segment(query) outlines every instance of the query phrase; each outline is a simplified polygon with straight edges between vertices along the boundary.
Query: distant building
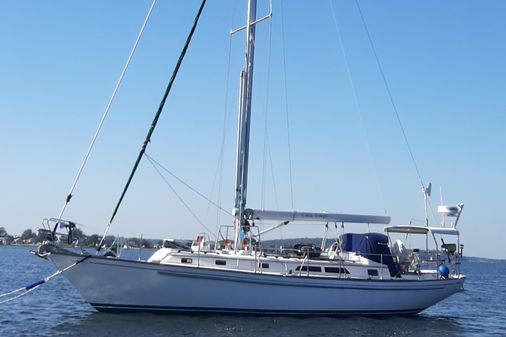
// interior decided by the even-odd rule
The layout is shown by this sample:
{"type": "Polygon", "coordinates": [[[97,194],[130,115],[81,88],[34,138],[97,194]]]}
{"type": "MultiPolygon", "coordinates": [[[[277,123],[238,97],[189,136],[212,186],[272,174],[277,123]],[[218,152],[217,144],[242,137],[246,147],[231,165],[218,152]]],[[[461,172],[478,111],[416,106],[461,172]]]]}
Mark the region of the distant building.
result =
{"type": "Polygon", "coordinates": [[[10,235],[5,235],[7,236],[1,236],[0,239],[0,245],[10,245],[12,243],[13,239],[14,238],[10,235]]]}

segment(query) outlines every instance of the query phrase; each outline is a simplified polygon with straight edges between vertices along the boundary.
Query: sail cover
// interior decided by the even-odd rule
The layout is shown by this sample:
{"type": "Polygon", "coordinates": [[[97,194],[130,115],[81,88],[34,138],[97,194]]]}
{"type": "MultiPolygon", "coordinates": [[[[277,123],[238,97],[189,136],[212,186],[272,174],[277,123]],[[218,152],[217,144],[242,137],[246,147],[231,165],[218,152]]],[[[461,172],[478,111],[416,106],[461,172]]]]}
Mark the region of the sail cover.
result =
{"type": "Polygon", "coordinates": [[[341,249],[346,252],[354,252],[363,256],[370,260],[387,265],[391,276],[393,277],[398,275],[400,270],[399,264],[394,262],[388,242],[388,236],[380,233],[367,233],[363,234],[349,233],[341,234],[340,241],[341,239],[341,249]]]}

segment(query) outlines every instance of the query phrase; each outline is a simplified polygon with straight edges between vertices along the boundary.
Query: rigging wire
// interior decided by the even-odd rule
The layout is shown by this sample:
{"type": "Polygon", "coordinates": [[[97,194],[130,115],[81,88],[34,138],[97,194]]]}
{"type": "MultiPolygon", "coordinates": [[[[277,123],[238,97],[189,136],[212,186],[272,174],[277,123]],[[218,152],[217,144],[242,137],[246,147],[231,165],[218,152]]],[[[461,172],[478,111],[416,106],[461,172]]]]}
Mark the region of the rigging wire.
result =
{"type": "MultiPolygon", "coordinates": [[[[382,67],[374,44],[369,30],[367,25],[361,8],[359,2],[359,0],[355,0],[356,5],[359,13],[374,56],[380,73],[383,81],[396,117],[397,121],[402,132],[403,137],[407,147],[414,167],[420,181],[422,187],[422,191],[426,191],[426,187],[424,183],[413,152],[409,142],[402,122],[395,103],[392,94],[382,67]]],[[[434,214],[434,210],[430,199],[428,199],[432,216],[436,219],[436,215],[434,214]]]]}
{"type": "MultiPolygon", "coordinates": [[[[338,41],[343,57],[347,75],[352,90],[353,98],[354,105],[360,119],[361,124],[363,128],[363,137],[365,138],[367,150],[369,157],[370,162],[374,165],[374,159],[372,153],[370,142],[369,138],[365,129],[365,123],[363,114],[359,102],[358,98],[355,84],[352,77],[349,63],[347,54],[345,49],[340,27],[335,12],[333,1],[329,0],[331,12],[337,35],[338,41]]],[[[377,186],[379,190],[383,204],[385,209],[384,195],[380,183],[377,186]]],[[[376,166],[372,165],[375,177],[376,177],[376,181],[379,181],[376,166]]]]}
{"type": "Polygon", "coordinates": [[[197,13],[190,31],[188,35],[173,72],[154,118],[149,129],[143,144],[135,162],[126,184],[118,201],[111,217],[98,246],[96,251],[100,251],[101,247],[109,229],[117,213],[131,182],[141,160],[151,139],[151,137],[155,129],[160,116],[177,75],[190,43],[203,10],[206,0],[202,0],[201,4],[197,13]]]}
{"type": "Polygon", "coordinates": [[[218,204],[216,203],[193,187],[180,178],[169,170],[159,162],[149,155],[150,154],[145,153],[146,158],[166,172],[190,190],[205,200],[210,204],[214,206],[219,210],[220,210],[229,215],[234,218],[234,215],[229,211],[225,209],[218,204]]]}
{"type": "MultiPolygon", "coordinates": [[[[231,34],[229,37],[228,56],[226,76],[225,102],[224,110],[223,123],[223,128],[221,144],[219,159],[219,164],[217,168],[218,182],[217,203],[221,204],[222,191],[224,154],[225,142],[228,129],[227,127],[228,115],[229,84],[230,80],[231,51],[232,39],[231,34]]],[[[218,227],[221,220],[221,213],[217,211],[216,217],[216,221],[218,227]]],[[[215,175],[215,181],[216,179],[216,173],[215,175]]]]}
{"type": "MultiPolygon", "coordinates": [[[[228,51],[228,59],[227,63],[225,92],[224,105],[223,119],[222,132],[222,136],[219,155],[218,156],[218,163],[215,172],[212,185],[211,192],[212,196],[214,189],[216,185],[218,186],[217,197],[217,204],[221,204],[222,191],[223,173],[224,151],[227,132],[228,131],[227,124],[229,114],[228,108],[229,82],[231,59],[231,36],[229,36],[228,51]]],[[[221,220],[221,213],[217,211],[216,218],[216,223],[218,227],[221,220]]],[[[208,205],[205,218],[207,218],[207,214],[209,210],[211,204],[208,205]]]]}
{"type": "Polygon", "coordinates": [[[71,199],[78,182],[86,164],[104,123],[108,115],[117,93],[132,59],[152,12],[157,0],[153,0],[146,16],[125,64],[103,114],[98,127],[93,137],[72,185],[67,195],[66,200],[59,214],[58,219],[54,227],[52,235],[54,236],[58,225],[62,218],[67,206],[71,199]]]}
{"type": "Polygon", "coordinates": [[[266,171],[267,149],[269,145],[268,140],[268,119],[270,91],[271,62],[272,48],[272,18],[269,22],[269,30],[268,53],[267,71],[266,86],[266,97],[265,101],[264,122],[264,145],[263,152],[262,175],[261,202],[261,207],[264,208],[265,195],[265,191],[266,177],[265,179],[266,171]]]}
{"type": "MultiPolygon", "coordinates": [[[[227,131],[228,111],[228,100],[229,78],[231,58],[231,37],[229,37],[228,50],[228,62],[226,74],[226,85],[223,118],[222,133],[220,149],[218,157],[217,165],[215,170],[213,180],[211,186],[211,191],[209,195],[212,196],[216,185],[218,185],[217,198],[217,203],[221,205],[221,193],[222,189],[221,187],[223,175],[223,168],[224,150],[227,131]]],[[[204,219],[208,219],[207,218],[211,204],[209,204],[205,212],[204,219]]],[[[218,211],[216,220],[218,227],[221,220],[220,214],[218,211]]]]}
{"type": "Polygon", "coordinates": [[[381,76],[384,84],[392,106],[395,113],[396,118],[402,132],[403,137],[406,144],[413,163],[415,169],[421,184],[424,189],[425,186],[422,178],[412,150],[409,142],[397,108],[395,103],[383,69],[379,60],[379,58],[369,30],[367,25],[362,11],[358,0],[355,0],[356,5],[369,42],[379,70],[381,76]]]}
{"type": "MultiPolygon", "coordinates": [[[[144,154],[153,167],[158,174],[167,185],[172,191],[183,205],[197,221],[207,231],[212,235],[216,237],[212,230],[210,230],[191,208],[177,192],[176,190],[169,182],[158,168],[157,165],[161,167],[171,175],[173,174],[162,166],[160,164],[147,154],[144,154]],[[155,163],[156,162],[156,166],[155,163]]],[[[203,195],[192,188],[184,182],[175,176],[172,175],[190,189],[206,199],[207,201],[211,200],[203,196],[203,195]]]]}
{"type": "MultiPolygon", "coordinates": [[[[273,164],[272,155],[270,147],[268,149],[268,154],[270,165],[271,177],[273,185],[274,199],[275,199],[276,209],[279,209],[279,200],[278,198],[277,187],[274,172],[274,168],[273,164]]],[[[268,133],[266,136],[269,137],[268,133]]],[[[269,138],[267,141],[269,142],[269,138]]]]}
{"type": "MultiPolygon", "coordinates": [[[[229,34],[228,49],[227,65],[226,76],[225,82],[226,82],[225,88],[224,105],[223,128],[219,160],[218,159],[219,164],[215,176],[215,180],[218,173],[218,179],[217,204],[221,206],[222,193],[223,175],[225,146],[226,138],[228,131],[229,107],[229,100],[230,78],[231,63],[232,45],[232,34],[229,34]]],[[[230,24],[231,29],[233,26],[234,20],[237,10],[237,2],[234,2],[234,6],[233,6],[230,24]]],[[[217,232],[221,222],[221,213],[218,211],[216,215],[216,222],[217,232]]]]}
{"type": "Polygon", "coordinates": [[[283,64],[284,84],[285,104],[287,135],[288,152],[289,168],[290,195],[291,197],[291,208],[294,209],[293,190],[292,167],[291,150],[290,127],[289,119],[288,98],[287,80],[286,69],[286,63],[285,42],[284,19],[283,1],[280,1],[282,14],[281,15],[281,26],[282,38],[283,54],[282,52],[283,58],[283,64]]]}

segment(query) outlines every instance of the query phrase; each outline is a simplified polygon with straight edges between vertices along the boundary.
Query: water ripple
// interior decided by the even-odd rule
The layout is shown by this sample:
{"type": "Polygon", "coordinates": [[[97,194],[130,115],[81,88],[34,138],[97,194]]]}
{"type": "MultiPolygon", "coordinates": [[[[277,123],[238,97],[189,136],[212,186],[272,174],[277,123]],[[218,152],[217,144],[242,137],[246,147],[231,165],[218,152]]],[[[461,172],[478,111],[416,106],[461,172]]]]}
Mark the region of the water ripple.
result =
{"type": "MultiPolygon", "coordinates": [[[[295,336],[362,336],[371,335],[396,337],[415,336],[506,336],[505,324],[506,318],[506,261],[496,261],[484,263],[475,260],[465,261],[464,266],[468,271],[466,290],[453,296],[418,315],[405,317],[386,317],[382,318],[356,317],[329,318],[325,317],[263,317],[212,315],[206,316],[98,313],[88,305],[63,277],[56,278],[31,294],[5,305],[0,305],[0,336],[42,337],[93,336],[99,337],[118,336],[126,337],[149,336],[203,336],[207,337],[268,336],[290,337],[295,336]]],[[[32,256],[26,248],[0,247],[2,273],[0,279],[0,293],[24,286],[53,273],[54,269],[51,263],[32,256]]]]}

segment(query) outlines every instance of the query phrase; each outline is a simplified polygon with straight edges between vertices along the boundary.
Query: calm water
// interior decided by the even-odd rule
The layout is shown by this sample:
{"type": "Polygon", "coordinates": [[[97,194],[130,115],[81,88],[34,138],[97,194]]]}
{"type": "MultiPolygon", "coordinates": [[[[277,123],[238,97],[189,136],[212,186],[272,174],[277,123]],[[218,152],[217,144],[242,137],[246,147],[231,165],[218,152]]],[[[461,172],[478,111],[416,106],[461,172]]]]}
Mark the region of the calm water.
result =
{"type": "MultiPolygon", "coordinates": [[[[13,302],[0,305],[0,336],[120,336],[124,337],[151,336],[303,336],[439,336],[506,336],[506,261],[475,259],[464,260],[463,269],[468,277],[464,292],[459,293],[418,315],[409,317],[370,318],[366,317],[322,318],[258,317],[217,315],[195,317],[182,315],[122,314],[110,314],[98,313],[82,300],[80,296],[64,278],[59,276],[30,294],[13,302]]],[[[31,255],[28,248],[18,247],[0,247],[0,294],[21,287],[52,274],[55,270],[51,263],[31,255]]],[[[134,257],[139,253],[134,251],[124,251],[134,257]]]]}

